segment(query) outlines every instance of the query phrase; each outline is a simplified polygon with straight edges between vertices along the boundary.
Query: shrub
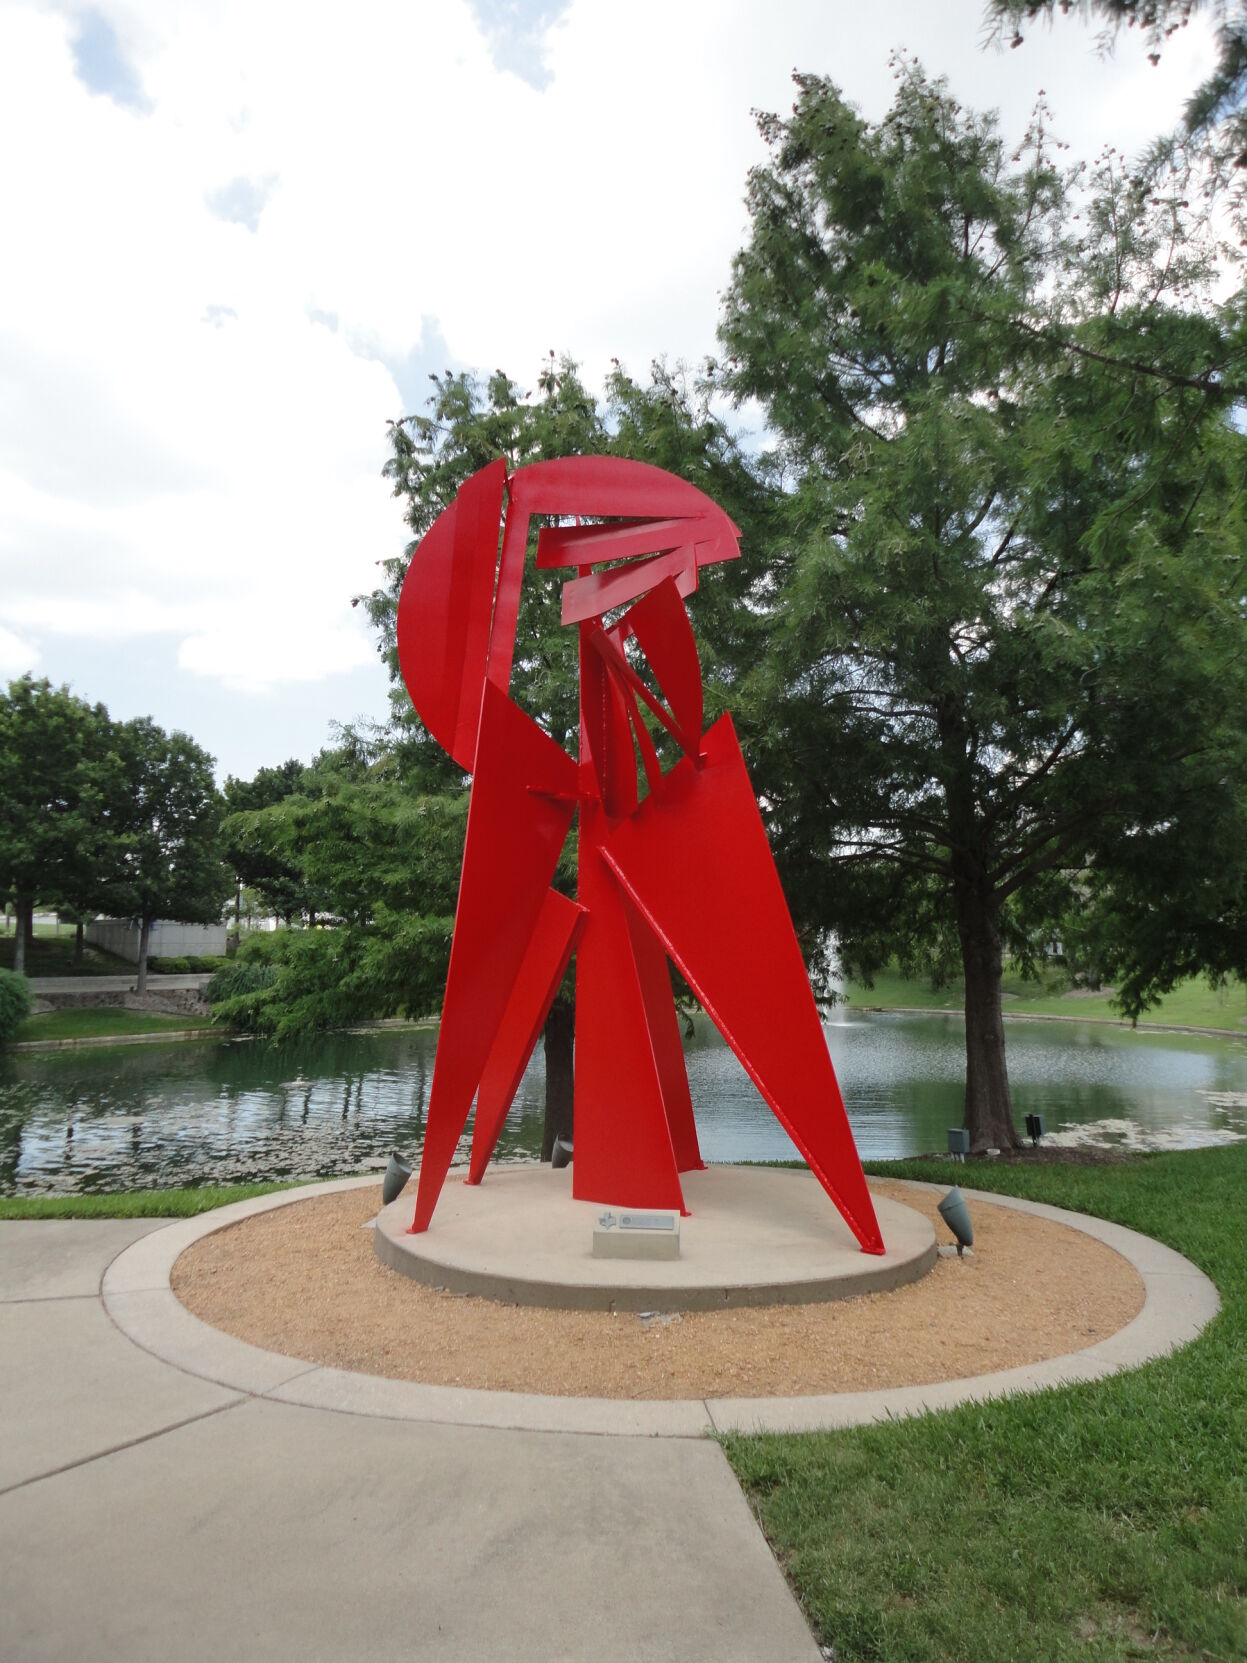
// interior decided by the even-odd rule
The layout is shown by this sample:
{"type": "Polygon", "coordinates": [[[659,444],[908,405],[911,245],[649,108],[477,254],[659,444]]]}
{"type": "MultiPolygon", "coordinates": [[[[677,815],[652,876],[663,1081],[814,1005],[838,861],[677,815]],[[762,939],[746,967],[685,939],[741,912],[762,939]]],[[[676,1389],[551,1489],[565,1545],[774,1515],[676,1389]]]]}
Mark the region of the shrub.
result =
{"type": "Polygon", "coordinates": [[[149,955],[148,966],[150,972],[167,975],[183,975],[195,973],[214,973],[230,962],[228,957],[201,955],[185,955],[162,957],[149,955]]]}
{"type": "Polygon", "coordinates": [[[28,982],[25,977],[6,971],[0,971],[0,1049],[10,1040],[20,1023],[30,1014],[31,998],[28,982]]]}
{"type": "Polygon", "coordinates": [[[272,987],[280,972],[276,965],[235,960],[217,968],[203,992],[210,1004],[215,1006],[226,1001],[257,993],[272,987]]]}
{"type": "Polygon", "coordinates": [[[368,928],[282,931],[244,940],[234,961],[216,972],[206,990],[216,1021],[241,1030],[273,1035],[278,1040],[402,1012],[416,1016],[437,1009],[445,979],[453,920],[448,917],[397,916],[380,909],[374,925],[368,928]]]}

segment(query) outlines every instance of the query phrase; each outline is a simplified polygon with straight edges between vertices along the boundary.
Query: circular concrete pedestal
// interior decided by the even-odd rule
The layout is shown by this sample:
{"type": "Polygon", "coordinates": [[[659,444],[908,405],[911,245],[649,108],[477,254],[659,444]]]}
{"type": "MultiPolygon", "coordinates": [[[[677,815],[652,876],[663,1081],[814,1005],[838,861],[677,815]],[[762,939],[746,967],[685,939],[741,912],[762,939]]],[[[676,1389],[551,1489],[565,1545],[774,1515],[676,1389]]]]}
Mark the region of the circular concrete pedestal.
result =
{"type": "Polygon", "coordinates": [[[886,1249],[884,1256],[865,1254],[810,1171],[720,1166],[681,1175],[689,1215],[680,1221],[681,1255],[674,1260],[596,1258],[591,1254],[594,1225],[608,1204],[572,1200],[572,1169],[557,1171],[548,1166],[493,1167],[479,1186],[467,1186],[458,1172],[449,1175],[428,1231],[409,1234],[415,1196],[409,1191],[378,1215],[374,1249],[383,1263],[426,1284],[515,1304],[567,1309],[682,1310],[821,1302],[888,1290],[920,1278],[937,1260],[933,1225],[904,1204],[873,1198],[886,1249]]]}

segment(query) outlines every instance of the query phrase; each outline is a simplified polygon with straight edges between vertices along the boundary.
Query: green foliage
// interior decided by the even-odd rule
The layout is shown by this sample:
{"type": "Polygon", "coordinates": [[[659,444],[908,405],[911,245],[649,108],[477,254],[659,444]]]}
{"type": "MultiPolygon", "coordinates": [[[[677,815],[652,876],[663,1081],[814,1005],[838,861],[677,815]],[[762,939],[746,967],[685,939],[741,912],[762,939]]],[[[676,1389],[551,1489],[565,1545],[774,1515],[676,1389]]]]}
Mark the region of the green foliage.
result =
{"type": "Polygon", "coordinates": [[[252,942],[245,943],[234,963],[217,974],[207,988],[215,1019],[238,1029],[271,1035],[282,1041],[319,1029],[393,1015],[422,1016],[438,1009],[448,964],[452,917],[390,913],[381,908],[368,927],[287,931],[265,938],[263,957],[252,942]]]}
{"type": "MultiPolygon", "coordinates": [[[[1223,1312],[1193,1346],[1108,1381],[842,1432],[795,1437],[727,1438],[724,1447],[816,1630],[842,1661],[889,1657],[959,1663],[988,1658],[1244,1657],[1247,1653],[1247,1475],[1238,1456],[1247,1426],[1247,1265],[1240,1247],[1247,1221],[1247,1144],[1101,1167],[977,1165],[974,1185],[1092,1213],[1167,1241],[1213,1277],[1223,1298],[1223,1312]]],[[[880,1173],[948,1184],[948,1164],[907,1162],[871,1167],[880,1173]]]]}
{"type": "Polygon", "coordinates": [[[1104,19],[1100,50],[1111,50],[1122,27],[1138,28],[1148,45],[1152,65],[1159,63],[1167,43],[1201,11],[1214,19],[1218,61],[1187,101],[1179,132],[1158,141],[1144,161],[1144,171],[1153,185],[1200,183],[1211,206],[1226,201],[1242,227],[1246,202],[1241,171],[1247,161],[1247,17],[1241,0],[988,0],[988,17],[992,40],[1003,38],[1008,27],[1011,48],[1023,45],[1023,23],[1041,17],[1051,23],[1057,11],[1104,19]]]}
{"type": "MultiPolygon", "coordinates": [[[[967,1120],[977,1143],[1013,1140],[999,1013],[999,976],[1005,951],[1025,962],[1093,892],[1127,905],[1147,876],[1139,839],[1164,839],[1188,901],[1199,900],[1195,824],[1204,817],[1227,828],[1221,851],[1241,875],[1244,845],[1231,849],[1247,761],[1247,645],[1242,607],[1244,438],[1231,416],[1244,387],[1240,299],[1218,306],[1211,293],[1218,249],[1180,202],[1150,197],[1109,157],[1092,170],[1062,170],[1041,113],[1017,154],[1008,154],[993,119],[969,113],[910,61],[897,61],[895,104],[881,123],[867,123],[828,81],[801,75],[791,118],[761,118],[771,158],[750,176],[751,241],[737,258],[722,327],[728,389],[765,404],[792,475],[784,500],[785,545],[757,602],[767,610],[771,649],[746,682],[754,770],[789,893],[806,928],[837,931],[847,970],[865,976],[899,952],[905,972],[946,976],[959,961],[967,986],[967,1120]]],[[[1219,891],[1205,895],[1192,928],[1205,955],[1217,935],[1233,968],[1219,891]]]]}
{"type": "Polygon", "coordinates": [[[275,985],[279,972],[278,964],[244,956],[241,948],[234,960],[219,968],[205,986],[204,995],[212,1006],[222,1005],[226,1002],[265,991],[275,985]]]}
{"type": "MultiPolygon", "coordinates": [[[[74,935],[58,937],[37,936],[34,942],[25,944],[25,975],[31,977],[81,975],[89,977],[124,974],[132,968],[127,961],[89,946],[85,948],[81,966],[76,961],[74,935]]],[[[0,927],[0,968],[13,968],[17,936],[6,933],[0,927]]]]}
{"type": "Polygon", "coordinates": [[[118,821],[125,775],[118,751],[118,730],[101,705],[90,706],[64,688],[27,676],[9,684],[7,694],[0,694],[0,845],[0,896],[15,901],[19,915],[17,966],[24,969],[24,944],[19,923],[37,902],[71,907],[79,913],[95,909],[119,858],[118,821]]]}
{"type": "Polygon", "coordinates": [[[123,724],[119,738],[125,776],[122,867],[109,889],[113,909],[120,915],[150,921],[158,917],[198,923],[217,923],[230,882],[222,861],[219,834],[221,804],[212,773],[212,758],[185,733],[166,733],[147,717],[123,724]]]}
{"type": "MultiPolygon", "coordinates": [[[[156,916],[192,922],[216,922],[225,888],[216,839],[219,813],[210,757],[184,734],[167,735],[147,718],[117,725],[101,705],[91,706],[47,682],[26,677],[10,684],[0,708],[0,893],[17,900],[20,919],[28,916],[35,901],[58,906],[78,919],[102,910],[143,920],[145,930],[156,916]]],[[[14,967],[24,968],[25,942],[19,922],[14,967]]]]}
{"type": "Polygon", "coordinates": [[[160,957],[148,955],[148,969],[154,973],[166,975],[210,974],[218,970],[223,962],[221,958],[209,955],[185,955],[160,957]]]}
{"type": "Polygon", "coordinates": [[[208,990],[218,1021],[284,1038],[314,1029],[396,1014],[424,1015],[438,1006],[448,964],[450,932],[462,855],[468,797],[462,789],[438,793],[422,792],[404,770],[411,748],[363,745],[358,734],[346,729],[342,745],[322,753],[300,778],[298,787],[258,809],[235,813],[226,821],[225,837],[246,859],[292,873],[294,888],[314,901],[331,928],[255,935],[244,940],[232,965],[216,975],[208,990]]]}
{"type": "MultiPolygon", "coordinates": [[[[1095,865],[1085,876],[1077,906],[1071,907],[1060,928],[1067,953],[1101,979],[1117,984],[1120,1009],[1133,1019],[1152,1007],[1184,980],[1206,972],[1216,986],[1243,974],[1247,961],[1247,790],[1238,744],[1227,745],[1214,729],[1183,766],[1182,795],[1145,822],[1106,828],[1095,865]]],[[[1229,713],[1232,721],[1241,722],[1241,713],[1229,713]]]]}
{"type": "MultiPolygon", "coordinates": [[[[237,822],[235,816],[268,808],[301,791],[305,768],[293,758],[278,767],[261,768],[250,782],[227,776],[224,792],[225,819],[222,831],[225,858],[235,873],[239,892],[245,887],[257,894],[274,917],[290,921],[316,909],[316,899],[301,879],[297,861],[286,860],[254,840],[248,840],[244,832],[245,822],[237,822]]],[[[241,894],[238,909],[241,914],[241,894]]]]}
{"type": "Polygon", "coordinates": [[[7,971],[0,970],[0,1049],[13,1038],[15,1031],[30,1013],[31,1000],[28,983],[25,978],[7,971]]]}

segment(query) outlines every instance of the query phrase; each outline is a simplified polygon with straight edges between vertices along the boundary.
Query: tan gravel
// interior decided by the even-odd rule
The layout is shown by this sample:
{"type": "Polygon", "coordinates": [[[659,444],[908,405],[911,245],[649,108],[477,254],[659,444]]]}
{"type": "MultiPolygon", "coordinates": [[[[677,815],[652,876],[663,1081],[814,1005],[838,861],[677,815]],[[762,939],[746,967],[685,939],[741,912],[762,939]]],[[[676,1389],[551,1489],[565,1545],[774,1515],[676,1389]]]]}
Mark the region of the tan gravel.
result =
{"type": "MultiPolygon", "coordinates": [[[[379,1186],[314,1198],[261,1214],[203,1238],[179,1257],[171,1277],[175,1293],[197,1317],[252,1344],[324,1366],[429,1383],[573,1396],[644,1399],[815,1394],[919,1384],[998,1370],[1081,1349],[1116,1332],[1137,1314],[1145,1298],[1141,1277],[1123,1257],[1080,1232],[1001,1207],[973,1203],[974,1256],[941,1258],[929,1276],[898,1290],[832,1303],[646,1317],[630,1313],[562,1312],[514,1306],[429,1289],[379,1264],[366,1223],[380,1208],[379,1186]]],[[[951,1239],[935,1209],[937,1195],[879,1181],[871,1190],[932,1216],[941,1242],[951,1239]]]]}

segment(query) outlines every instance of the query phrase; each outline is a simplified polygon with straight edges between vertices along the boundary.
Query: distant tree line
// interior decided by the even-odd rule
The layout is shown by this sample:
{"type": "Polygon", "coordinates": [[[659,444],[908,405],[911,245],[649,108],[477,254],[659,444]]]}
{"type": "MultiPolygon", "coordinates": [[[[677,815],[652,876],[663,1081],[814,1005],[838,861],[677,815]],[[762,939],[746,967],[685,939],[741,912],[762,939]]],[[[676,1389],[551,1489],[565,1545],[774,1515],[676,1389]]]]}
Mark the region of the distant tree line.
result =
{"type": "Polygon", "coordinates": [[[15,972],[24,973],[35,907],[50,907],[78,922],[77,959],[81,963],[83,923],[99,913],[134,919],[140,925],[139,992],[144,991],[151,923],[157,918],[206,923],[218,921],[230,885],[219,838],[222,801],[214,783],[212,758],[184,732],[167,733],[148,717],[117,723],[102,704],[92,704],[47,681],[25,676],[0,693],[0,894],[16,911],[15,972]]]}

